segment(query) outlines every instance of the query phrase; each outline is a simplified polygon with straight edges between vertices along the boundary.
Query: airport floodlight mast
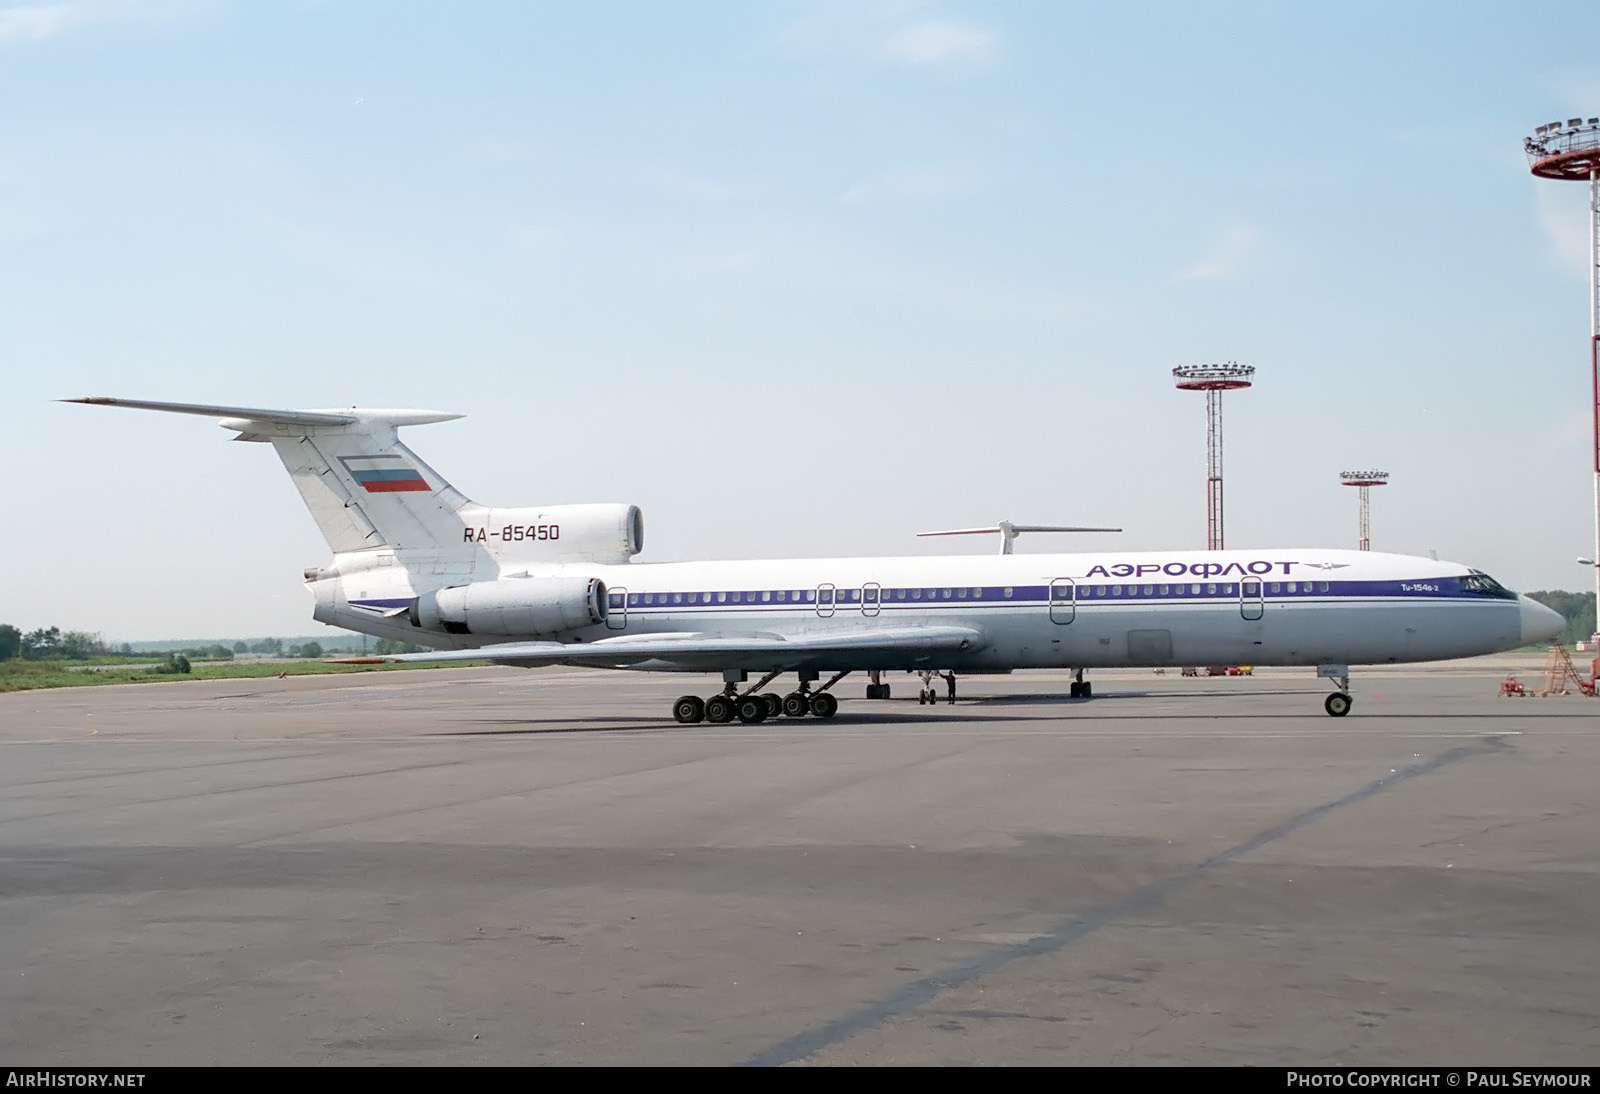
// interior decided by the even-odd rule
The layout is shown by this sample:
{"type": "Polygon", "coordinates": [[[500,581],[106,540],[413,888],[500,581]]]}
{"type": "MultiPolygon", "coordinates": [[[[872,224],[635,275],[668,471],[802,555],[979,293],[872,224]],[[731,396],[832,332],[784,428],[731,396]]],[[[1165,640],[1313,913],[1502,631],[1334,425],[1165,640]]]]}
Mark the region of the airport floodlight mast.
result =
{"type": "Polygon", "coordinates": [[[1595,551],[1592,558],[1581,561],[1592,567],[1597,600],[1600,604],[1600,118],[1591,117],[1552,122],[1537,127],[1532,137],[1525,138],[1524,144],[1532,172],[1537,177],[1559,180],[1588,182],[1590,191],[1590,239],[1589,278],[1591,382],[1591,410],[1593,418],[1593,458],[1595,521],[1595,551]]]}
{"type": "Polygon", "coordinates": [[[1358,549],[1362,551],[1370,551],[1370,509],[1369,488],[1386,486],[1389,475],[1388,471],[1343,471],[1340,475],[1342,485],[1357,487],[1359,494],[1359,536],[1358,549]]]}
{"type": "Polygon", "coordinates": [[[1184,366],[1172,369],[1178,390],[1204,391],[1206,395],[1207,421],[1207,550],[1222,550],[1224,545],[1222,395],[1224,391],[1251,387],[1254,366],[1242,366],[1234,362],[1213,365],[1184,366]]]}

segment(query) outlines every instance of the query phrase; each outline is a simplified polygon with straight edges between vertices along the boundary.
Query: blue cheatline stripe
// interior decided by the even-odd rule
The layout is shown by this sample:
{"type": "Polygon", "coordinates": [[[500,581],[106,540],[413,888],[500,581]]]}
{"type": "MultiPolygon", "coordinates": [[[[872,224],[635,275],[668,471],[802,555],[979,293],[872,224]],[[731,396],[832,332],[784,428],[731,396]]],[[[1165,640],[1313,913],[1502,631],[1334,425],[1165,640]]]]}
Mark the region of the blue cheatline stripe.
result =
{"type": "MultiPolygon", "coordinates": [[[[876,602],[861,599],[861,588],[838,589],[832,602],[819,601],[817,589],[804,589],[626,593],[610,593],[608,607],[633,613],[784,612],[845,612],[876,608],[883,612],[934,608],[1001,609],[1019,604],[1051,604],[1051,585],[1016,586],[884,588],[876,602]]],[[[1463,590],[1457,578],[1417,581],[1263,581],[1261,599],[1270,603],[1338,603],[1356,601],[1459,601],[1512,600],[1511,595],[1497,596],[1463,590]]],[[[1154,603],[1224,604],[1255,603],[1256,594],[1241,594],[1238,582],[1170,582],[1080,583],[1075,586],[1058,586],[1055,603],[1083,608],[1154,603]]],[[[409,597],[351,600],[353,606],[391,609],[409,604],[409,597]]]]}
{"type": "MultiPolygon", "coordinates": [[[[859,588],[839,590],[831,604],[816,600],[816,590],[763,590],[628,593],[626,606],[618,593],[611,596],[610,606],[634,612],[698,610],[854,610],[875,603],[861,599],[859,588]]],[[[1427,581],[1280,581],[1262,581],[1261,597],[1273,603],[1363,600],[1464,600],[1472,602],[1511,598],[1461,590],[1457,579],[1435,579],[1427,581]]],[[[1058,586],[1054,603],[1079,605],[1189,602],[1200,603],[1255,601],[1256,593],[1241,594],[1239,582],[1156,582],[1124,583],[1082,583],[1058,586]]],[[[1018,603],[1043,603],[1051,601],[1051,586],[901,588],[884,588],[875,604],[882,610],[939,607],[1001,608],[1018,603]]]]}

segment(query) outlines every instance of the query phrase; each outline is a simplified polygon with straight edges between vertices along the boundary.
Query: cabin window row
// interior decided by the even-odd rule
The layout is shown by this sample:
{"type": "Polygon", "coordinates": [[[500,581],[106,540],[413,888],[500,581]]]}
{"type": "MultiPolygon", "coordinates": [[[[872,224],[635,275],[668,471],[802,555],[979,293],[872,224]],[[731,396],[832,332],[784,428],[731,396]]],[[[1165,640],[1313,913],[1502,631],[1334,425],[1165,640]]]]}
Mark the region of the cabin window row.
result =
{"type": "MultiPolygon", "coordinates": [[[[967,599],[983,599],[987,593],[983,587],[958,588],[828,589],[668,593],[627,593],[627,606],[654,606],[674,604],[700,604],[817,603],[819,598],[824,605],[836,603],[862,603],[864,595],[867,602],[967,599]]],[[[614,593],[609,595],[609,606],[617,608],[623,607],[622,594],[614,593]]],[[[1004,597],[1011,598],[1015,593],[1011,586],[1000,591],[1004,597]]]]}
{"type": "MultiPolygon", "coordinates": [[[[1231,596],[1235,594],[1235,583],[1193,583],[1189,584],[1104,585],[1078,586],[1078,597],[1190,596],[1213,595],[1231,596]]],[[[1318,592],[1327,593],[1330,589],[1330,582],[1262,582],[1268,595],[1303,594],[1318,592]]],[[[1244,591],[1248,596],[1257,593],[1257,583],[1251,582],[1244,591]]],[[[1057,597],[1062,595],[1058,586],[1057,597]]]]}
{"type": "MultiPolygon", "coordinates": [[[[875,603],[979,599],[987,597],[1015,598],[1015,587],[903,588],[827,589],[700,592],[626,593],[626,607],[714,604],[799,604],[820,605],[875,603]]],[[[1142,585],[1057,585],[1053,591],[1054,599],[1125,598],[1184,596],[1238,596],[1237,583],[1155,583],[1142,585]]],[[[1293,581],[1285,582],[1247,582],[1243,594],[1256,596],[1259,590],[1269,595],[1328,593],[1330,582],[1293,581]]],[[[623,593],[612,593],[609,598],[609,607],[624,608],[623,593]]],[[[1031,591],[1036,598],[1045,590],[1036,588],[1031,591]]]]}

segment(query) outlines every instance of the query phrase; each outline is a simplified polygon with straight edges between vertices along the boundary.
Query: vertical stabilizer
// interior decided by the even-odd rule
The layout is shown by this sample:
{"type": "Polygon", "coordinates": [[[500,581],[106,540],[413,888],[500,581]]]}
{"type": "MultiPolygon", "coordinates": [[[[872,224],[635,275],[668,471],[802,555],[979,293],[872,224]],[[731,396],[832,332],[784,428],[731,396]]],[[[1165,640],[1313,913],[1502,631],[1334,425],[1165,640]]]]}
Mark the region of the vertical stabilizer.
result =
{"type": "MultiPolygon", "coordinates": [[[[464,538],[462,510],[473,504],[399,440],[394,426],[368,421],[346,427],[305,431],[299,435],[271,435],[269,439],[334,553],[340,553],[382,546],[393,548],[460,548],[464,538]]],[[[249,430],[239,439],[258,439],[249,430]]]]}

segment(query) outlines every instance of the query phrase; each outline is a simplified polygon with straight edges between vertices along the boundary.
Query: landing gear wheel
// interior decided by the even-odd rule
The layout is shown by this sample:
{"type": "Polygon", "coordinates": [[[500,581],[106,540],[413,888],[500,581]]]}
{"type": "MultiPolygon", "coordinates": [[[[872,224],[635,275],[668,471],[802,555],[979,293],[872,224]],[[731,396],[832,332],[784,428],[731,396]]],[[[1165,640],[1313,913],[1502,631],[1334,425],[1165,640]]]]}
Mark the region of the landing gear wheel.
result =
{"type": "Polygon", "coordinates": [[[890,698],[890,685],[884,684],[868,684],[866,690],[866,699],[885,700],[890,698]]]}
{"type": "Polygon", "coordinates": [[[1092,681],[1083,681],[1081,685],[1081,697],[1087,699],[1092,698],[1092,681]]]}
{"type": "Polygon", "coordinates": [[[775,693],[764,693],[756,697],[764,701],[766,708],[766,718],[775,718],[783,714],[783,699],[775,693]]]}
{"type": "Polygon", "coordinates": [[[800,692],[793,692],[783,698],[782,705],[782,712],[785,716],[793,718],[805,717],[810,711],[810,697],[800,692]]]}
{"type": "Polygon", "coordinates": [[[819,693],[810,698],[810,708],[813,716],[824,719],[831,718],[838,710],[838,700],[829,693],[819,693]]]}
{"type": "Polygon", "coordinates": [[[1078,681],[1073,681],[1070,685],[1070,689],[1069,693],[1071,698],[1081,698],[1083,693],[1083,683],[1078,681]]]}
{"type": "Polygon", "coordinates": [[[673,706],[673,713],[676,720],[680,723],[688,724],[701,722],[706,712],[706,705],[698,696],[686,695],[676,700],[673,706]]]}
{"type": "Polygon", "coordinates": [[[1344,717],[1349,711],[1352,704],[1351,696],[1342,692],[1335,692],[1327,697],[1324,704],[1327,714],[1336,717],[1344,717]]]}
{"type": "Polygon", "coordinates": [[[735,716],[735,710],[733,701],[725,695],[715,695],[706,700],[704,706],[704,713],[707,721],[717,724],[723,724],[731,722],[735,716]]]}
{"type": "Polygon", "coordinates": [[[749,724],[759,723],[767,718],[767,704],[763,696],[747,696],[738,700],[735,706],[737,716],[742,723],[749,724]]]}

